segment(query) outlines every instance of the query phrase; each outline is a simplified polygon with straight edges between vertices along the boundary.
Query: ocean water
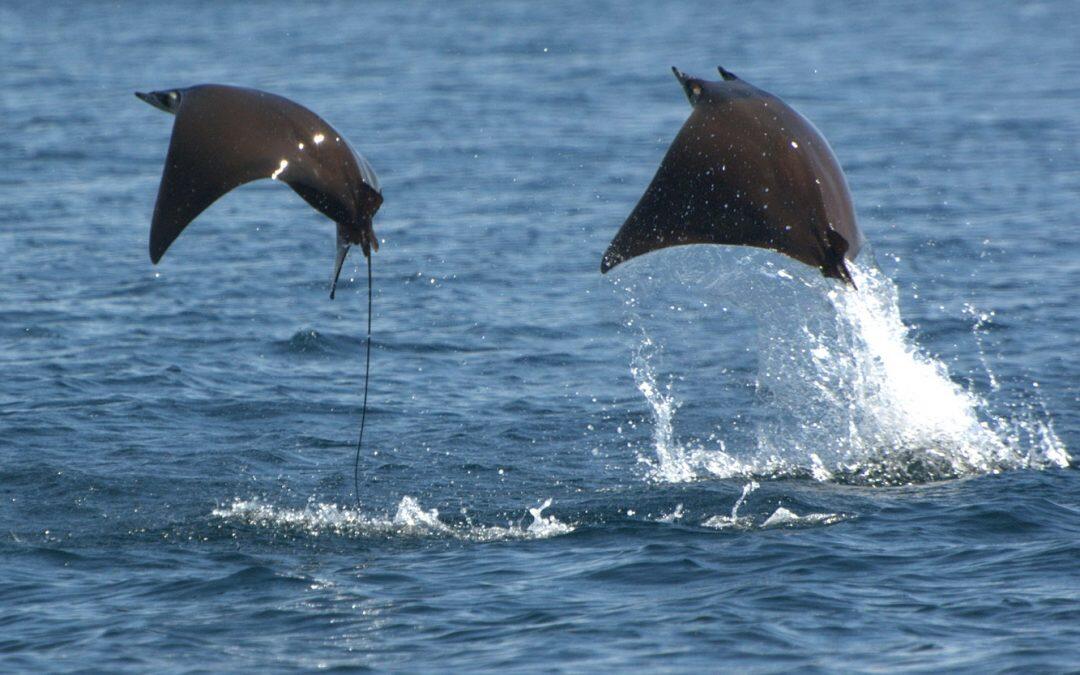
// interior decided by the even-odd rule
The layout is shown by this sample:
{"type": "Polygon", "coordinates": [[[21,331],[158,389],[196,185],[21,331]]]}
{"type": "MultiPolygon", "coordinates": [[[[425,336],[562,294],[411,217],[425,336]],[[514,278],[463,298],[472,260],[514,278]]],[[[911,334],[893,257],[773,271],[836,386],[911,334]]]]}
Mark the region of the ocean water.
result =
{"type": "Polygon", "coordinates": [[[1080,50],[1080,10],[1075,3],[442,3],[55,3],[0,6],[0,669],[9,670],[238,670],[343,668],[402,671],[869,670],[1068,671],[1080,663],[1080,315],[1080,50]],[[669,66],[711,78],[718,63],[788,101],[817,124],[844,165],[870,249],[858,259],[856,293],[770,251],[692,246],[657,253],[599,275],[600,255],[640,195],[689,110],[669,66]],[[367,270],[353,257],[335,301],[327,299],[335,228],[284,187],[265,180],[230,193],[188,228],[156,268],[146,254],[149,223],[172,121],[131,94],[207,81],[274,90],[319,111],[373,162],[386,198],[374,225],[383,245],[374,260],[375,331],[368,421],[356,495],[351,477],[362,383],[367,270]]]}

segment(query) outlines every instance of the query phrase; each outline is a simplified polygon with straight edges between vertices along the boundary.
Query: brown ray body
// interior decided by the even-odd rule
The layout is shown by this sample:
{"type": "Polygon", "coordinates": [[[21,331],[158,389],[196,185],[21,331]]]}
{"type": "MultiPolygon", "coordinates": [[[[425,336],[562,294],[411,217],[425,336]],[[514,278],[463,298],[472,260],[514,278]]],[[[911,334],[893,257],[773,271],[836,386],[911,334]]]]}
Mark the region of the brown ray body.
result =
{"type": "Polygon", "coordinates": [[[371,222],[383,200],[377,178],[369,163],[353,149],[339,132],[310,110],[283,97],[252,89],[209,84],[180,89],[135,94],[141,99],[176,116],[151,225],[150,256],[155,265],[187,225],[219,198],[238,186],[257,179],[270,178],[285,182],[311,206],[337,223],[337,249],[330,297],[350,244],[358,244],[366,257],[379,248],[371,222]]]}
{"type": "Polygon", "coordinates": [[[824,275],[852,282],[844,260],[854,260],[863,243],[845,177],[829,145],[811,123],[778,98],[743,81],[721,68],[722,81],[713,82],[692,78],[673,68],[694,109],[671,145],[649,187],[604,254],[600,270],[605,273],[625,260],[671,246],[708,243],[756,246],[775,250],[821,270],[824,275]]]}

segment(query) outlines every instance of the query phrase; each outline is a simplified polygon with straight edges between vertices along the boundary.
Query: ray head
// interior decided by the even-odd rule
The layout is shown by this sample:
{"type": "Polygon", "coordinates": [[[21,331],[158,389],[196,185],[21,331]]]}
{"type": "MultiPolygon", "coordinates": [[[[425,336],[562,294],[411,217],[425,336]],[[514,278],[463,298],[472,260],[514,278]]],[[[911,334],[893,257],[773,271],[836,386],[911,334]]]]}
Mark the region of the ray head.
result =
{"type": "Polygon", "coordinates": [[[681,85],[690,103],[693,105],[697,104],[705,91],[707,83],[703,80],[691,76],[673,66],[671,70],[681,85]]]}
{"type": "Polygon", "coordinates": [[[142,92],[135,92],[136,97],[153,106],[168,113],[176,114],[182,98],[182,93],[178,90],[163,90],[146,93],[142,92]]]}

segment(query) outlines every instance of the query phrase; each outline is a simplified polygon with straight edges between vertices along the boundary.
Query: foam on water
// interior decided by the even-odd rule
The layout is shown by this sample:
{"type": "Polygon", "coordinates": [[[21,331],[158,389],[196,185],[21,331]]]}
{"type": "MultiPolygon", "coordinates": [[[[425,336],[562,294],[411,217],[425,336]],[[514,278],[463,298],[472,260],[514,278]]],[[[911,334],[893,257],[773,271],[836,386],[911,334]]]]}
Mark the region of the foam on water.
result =
{"type": "Polygon", "coordinates": [[[631,364],[631,373],[650,407],[654,421],[652,453],[639,456],[653,480],[678,483],[703,477],[806,475],[818,480],[888,485],[930,481],[1018,468],[1067,467],[1071,459],[1044,412],[1026,406],[1008,416],[996,415],[985,398],[954,381],[944,363],[917,348],[901,318],[895,284],[873,265],[849,265],[859,290],[843,287],[793,263],[787,269],[763,252],[746,253],[732,265],[729,253],[708,253],[725,247],[690,247],[706,249],[706,253],[681,251],[665,259],[684,292],[704,296],[703,305],[738,307],[755,318],[757,326],[756,403],[760,413],[755,446],[748,452],[730,453],[723,438],[677,441],[674,420],[681,403],[671,382],[659,386],[654,361],[662,348],[644,327],[638,295],[651,292],[630,284],[626,303],[641,336],[631,364]]]}
{"type": "Polygon", "coordinates": [[[280,507],[257,499],[237,499],[212,511],[211,515],[229,522],[314,536],[328,535],[350,537],[395,536],[418,537],[445,537],[473,541],[491,541],[511,539],[543,539],[572,532],[576,526],[558,521],[554,516],[544,516],[542,512],[553,504],[550,498],[538,507],[527,509],[531,520],[527,526],[520,522],[499,526],[474,524],[468,521],[458,524],[442,520],[437,509],[425,510],[414,497],[403,496],[392,515],[370,515],[353,508],[330,503],[312,503],[303,508],[280,507]]]}

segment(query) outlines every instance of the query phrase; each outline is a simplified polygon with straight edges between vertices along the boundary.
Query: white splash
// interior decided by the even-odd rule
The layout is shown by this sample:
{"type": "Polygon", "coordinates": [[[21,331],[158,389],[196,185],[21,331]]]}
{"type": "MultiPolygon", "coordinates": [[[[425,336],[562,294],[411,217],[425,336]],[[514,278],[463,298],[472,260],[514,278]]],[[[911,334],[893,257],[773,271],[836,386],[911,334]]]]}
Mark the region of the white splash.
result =
{"type": "Polygon", "coordinates": [[[763,529],[774,527],[813,525],[819,524],[828,525],[842,521],[847,518],[842,514],[824,513],[812,513],[800,516],[792,511],[783,507],[779,507],[759,526],[763,529]]]}
{"type": "Polygon", "coordinates": [[[654,416],[653,439],[656,455],[656,462],[652,463],[646,457],[641,460],[650,464],[657,479],[673,483],[693,479],[694,471],[685,457],[686,451],[677,444],[673,436],[673,426],[672,421],[677,404],[670,394],[670,384],[664,392],[657,384],[649,362],[649,350],[655,345],[649,338],[645,337],[631,366],[631,371],[639,389],[650,405],[654,416]]]}
{"type": "Polygon", "coordinates": [[[756,446],[733,456],[722,439],[678,441],[674,419],[681,404],[671,382],[659,387],[652,362],[662,348],[641,327],[637,297],[625,303],[636,316],[627,322],[642,334],[630,371],[649,405],[654,421],[652,456],[639,458],[649,467],[652,480],[682,482],[713,476],[807,475],[821,481],[834,480],[867,484],[906,484],[1019,468],[1067,467],[1071,459],[1047,418],[1032,411],[1009,418],[992,415],[988,401],[951,379],[946,365],[914,345],[901,318],[895,284],[875,268],[849,264],[858,290],[842,287],[792,262],[788,272],[749,254],[732,266],[730,256],[703,268],[685,253],[675,265],[669,253],[665,265],[688,293],[705,294],[705,307],[736,307],[755,317],[758,326],[756,391],[761,415],[756,446]]]}
{"type": "Polygon", "coordinates": [[[545,538],[568,533],[573,531],[574,527],[558,521],[554,516],[547,517],[543,516],[543,511],[552,505],[553,500],[549,497],[541,506],[528,509],[533,521],[530,524],[523,532],[535,538],[545,538]]]}
{"type": "Polygon", "coordinates": [[[660,516],[656,522],[670,524],[682,519],[684,515],[683,504],[679,503],[672,512],[660,516]]]}
{"type": "Polygon", "coordinates": [[[653,447],[655,451],[655,459],[640,454],[638,460],[648,467],[650,479],[660,482],[683,482],[694,480],[703,472],[707,475],[732,476],[751,473],[752,467],[733,458],[724,451],[724,443],[720,441],[718,449],[709,449],[700,444],[684,445],[675,438],[673,421],[678,405],[670,383],[661,388],[656,381],[656,375],[650,363],[657,345],[645,335],[631,364],[631,372],[639,389],[649,403],[653,416],[653,447]]]}
{"type": "Polygon", "coordinates": [[[748,495],[760,487],[760,484],[756,481],[751,481],[744,485],[741,493],[735,502],[731,510],[730,516],[722,516],[718,515],[710,517],[702,523],[702,526],[723,529],[737,527],[749,527],[752,523],[752,518],[748,517],[740,518],[738,515],[738,511],[745,501],[748,495]]]}
{"type": "Polygon", "coordinates": [[[424,537],[439,536],[472,541],[492,541],[510,539],[542,539],[569,533],[575,529],[575,525],[560,522],[553,516],[543,516],[543,511],[553,503],[549,498],[540,507],[527,509],[532,519],[528,526],[523,526],[521,522],[505,526],[479,525],[468,522],[461,524],[451,524],[442,520],[437,509],[424,509],[416,499],[405,495],[399,502],[393,515],[372,516],[355,509],[336,504],[312,503],[301,509],[280,507],[255,499],[237,499],[212,511],[211,515],[228,522],[245,524],[262,529],[281,530],[315,536],[329,535],[348,537],[392,536],[424,537]]]}
{"type": "Polygon", "coordinates": [[[704,527],[719,529],[737,529],[742,530],[813,525],[829,525],[850,519],[849,515],[834,513],[812,513],[801,516],[790,510],[781,506],[776,508],[774,512],[763,521],[757,522],[753,516],[739,517],[738,512],[748,495],[760,487],[759,483],[754,480],[744,485],[742,492],[733,505],[730,516],[716,515],[708,518],[700,524],[704,527]]]}
{"type": "Polygon", "coordinates": [[[751,481],[744,486],[740,495],[732,507],[731,516],[732,521],[737,520],[738,516],[738,510],[750,493],[758,489],[761,485],[756,481],[751,481]]]}

